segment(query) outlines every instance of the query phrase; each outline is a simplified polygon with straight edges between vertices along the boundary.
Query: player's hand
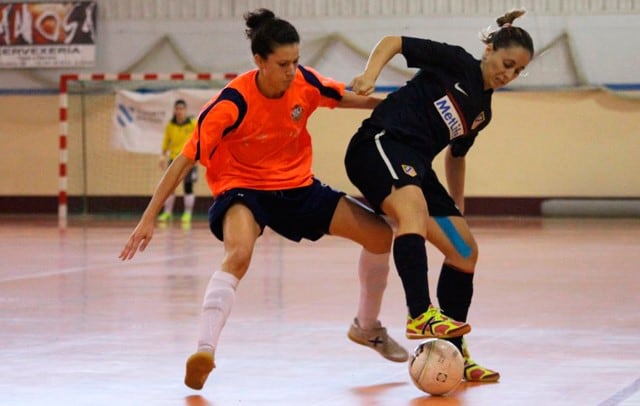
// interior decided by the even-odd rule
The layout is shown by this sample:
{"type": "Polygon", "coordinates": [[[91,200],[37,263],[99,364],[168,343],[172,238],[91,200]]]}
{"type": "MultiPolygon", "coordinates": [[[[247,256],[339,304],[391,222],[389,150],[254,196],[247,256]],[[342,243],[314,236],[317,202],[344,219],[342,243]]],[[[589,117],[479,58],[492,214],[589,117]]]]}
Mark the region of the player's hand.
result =
{"type": "Polygon", "coordinates": [[[362,73],[353,78],[350,84],[353,92],[359,95],[370,95],[375,89],[375,80],[372,80],[362,73]]]}
{"type": "Polygon", "coordinates": [[[129,237],[119,256],[120,260],[127,260],[132,259],[138,250],[143,252],[152,239],[155,224],[154,221],[147,221],[141,220],[129,237]]]}
{"type": "Polygon", "coordinates": [[[162,171],[166,170],[168,166],[168,160],[166,156],[162,156],[159,161],[159,166],[162,171]]]}

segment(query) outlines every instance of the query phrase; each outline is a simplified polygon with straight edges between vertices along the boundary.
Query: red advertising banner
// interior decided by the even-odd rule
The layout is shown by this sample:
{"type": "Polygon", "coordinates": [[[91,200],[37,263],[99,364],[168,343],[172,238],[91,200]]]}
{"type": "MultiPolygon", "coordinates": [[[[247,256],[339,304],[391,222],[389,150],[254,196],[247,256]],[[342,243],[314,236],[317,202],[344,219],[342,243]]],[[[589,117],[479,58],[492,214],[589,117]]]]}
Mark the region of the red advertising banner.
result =
{"type": "Polygon", "coordinates": [[[17,2],[0,4],[0,68],[50,68],[73,67],[91,67],[95,65],[96,17],[97,1],[84,1],[80,2],[47,2],[37,3],[17,2]]]}

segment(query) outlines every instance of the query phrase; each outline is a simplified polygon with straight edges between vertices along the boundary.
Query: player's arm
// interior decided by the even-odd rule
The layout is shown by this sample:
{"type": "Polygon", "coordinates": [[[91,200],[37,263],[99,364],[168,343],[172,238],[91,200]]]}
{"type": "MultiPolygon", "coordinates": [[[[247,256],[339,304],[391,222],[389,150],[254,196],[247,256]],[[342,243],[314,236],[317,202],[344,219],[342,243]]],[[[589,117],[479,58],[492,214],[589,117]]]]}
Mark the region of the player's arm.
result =
{"type": "Polygon", "coordinates": [[[465,158],[464,156],[454,157],[451,151],[451,147],[446,149],[445,162],[445,173],[449,192],[454,201],[461,212],[464,213],[464,188],[466,164],[465,158]]]}
{"type": "Polygon", "coordinates": [[[397,54],[402,53],[402,38],[399,36],[385,36],[374,47],[370,54],[364,71],[353,79],[350,85],[354,92],[361,95],[369,95],[375,90],[375,83],[384,66],[397,54]]]}
{"type": "Polygon", "coordinates": [[[358,95],[353,92],[346,90],[341,100],[337,105],[337,107],[344,108],[349,108],[372,109],[374,108],[383,100],[377,97],[370,96],[358,95]]]}
{"type": "Polygon", "coordinates": [[[170,128],[168,124],[165,128],[165,130],[161,150],[161,154],[159,158],[159,165],[162,170],[166,170],[168,165],[169,155],[169,150],[171,138],[170,135],[170,128]]]}
{"type": "Polygon", "coordinates": [[[156,218],[167,198],[173,193],[175,189],[182,181],[196,162],[188,158],[181,154],[173,160],[171,164],[165,172],[155,189],[153,195],[136,227],[129,237],[119,256],[121,260],[131,259],[138,250],[143,251],[152,239],[156,218]]]}

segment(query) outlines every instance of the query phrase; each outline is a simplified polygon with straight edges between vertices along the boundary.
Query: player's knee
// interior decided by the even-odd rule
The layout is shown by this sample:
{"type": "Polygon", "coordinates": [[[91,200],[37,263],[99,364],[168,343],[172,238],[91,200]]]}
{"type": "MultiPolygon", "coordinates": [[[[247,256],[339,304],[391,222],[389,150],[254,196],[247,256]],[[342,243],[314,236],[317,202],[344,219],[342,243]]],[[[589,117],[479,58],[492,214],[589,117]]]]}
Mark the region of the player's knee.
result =
{"type": "Polygon", "coordinates": [[[448,254],[445,261],[461,271],[468,273],[474,273],[479,256],[478,247],[474,240],[467,243],[468,244],[469,249],[462,252],[458,249],[454,249],[453,252],[448,254]]]}
{"type": "Polygon", "coordinates": [[[387,223],[382,220],[381,224],[372,231],[366,234],[366,238],[362,246],[368,251],[374,254],[379,254],[390,253],[393,240],[393,231],[387,223]]]}
{"type": "Polygon", "coordinates": [[[390,253],[391,247],[391,240],[387,240],[384,238],[375,238],[367,244],[363,244],[363,248],[370,252],[374,254],[381,254],[390,253]]]}
{"type": "Polygon", "coordinates": [[[397,229],[397,234],[409,234],[411,233],[425,236],[427,230],[429,217],[426,209],[422,209],[417,206],[413,209],[406,207],[395,211],[394,215],[391,216],[397,229]]]}
{"type": "Polygon", "coordinates": [[[479,249],[477,244],[475,241],[471,241],[470,245],[472,249],[471,253],[468,259],[469,260],[473,262],[474,265],[474,267],[477,262],[479,257],[479,249]]]}
{"type": "Polygon", "coordinates": [[[466,257],[463,257],[464,261],[469,265],[465,268],[469,270],[470,273],[474,272],[476,264],[477,264],[479,255],[478,248],[477,244],[473,241],[469,243],[470,249],[466,257]]]}
{"type": "Polygon", "coordinates": [[[241,278],[247,271],[251,261],[252,253],[252,249],[245,247],[239,246],[228,249],[223,261],[223,266],[224,270],[234,275],[238,278],[241,278]]]}

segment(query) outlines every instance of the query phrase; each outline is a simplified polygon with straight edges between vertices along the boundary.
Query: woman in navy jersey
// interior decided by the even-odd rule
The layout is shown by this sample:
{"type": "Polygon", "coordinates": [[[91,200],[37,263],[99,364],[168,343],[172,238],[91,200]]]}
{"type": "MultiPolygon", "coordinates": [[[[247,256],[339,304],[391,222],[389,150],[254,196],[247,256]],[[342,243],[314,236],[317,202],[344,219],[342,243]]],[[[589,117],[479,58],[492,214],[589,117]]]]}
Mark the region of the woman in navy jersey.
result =
{"type": "Polygon", "coordinates": [[[395,264],[403,284],[408,310],[406,336],[413,339],[426,329],[444,330],[465,357],[465,380],[479,382],[496,382],[500,373],[479,365],[471,359],[463,335],[471,330],[466,322],[473,291],[473,277],[478,257],[478,247],[464,217],[464,192],[465,156],[480,132],[491,121],[491,99],[493,91],[511,82],[523,71],[534,55],[533,40],[525,30],[511,24],[525,12],[516,9],[497,19],[499,28],[483,37],[485,47],[481,60],[476,59],[461,47],[419,38],[388,36],[383,38],[372,51],[364,71],[353,79],[351,86],[356,93],[367,95],[373,92],[376,79],[383,68],[395,54],[403,54],[409,67],[420,69],[414,77],[380,103],[362,124],[348,146],[345,161],[348,177],[376,210],[388,216],[396,226],[393,251],[395,264]],[[436,246],[445,256],[437,286],[438,308],[432,304],[427,279],[427,259],[425,239],[436,246]],[[445,154],[445,171],[448,189],[441,184],[432,167],[432,161],[443,149],[445,154]]]}

